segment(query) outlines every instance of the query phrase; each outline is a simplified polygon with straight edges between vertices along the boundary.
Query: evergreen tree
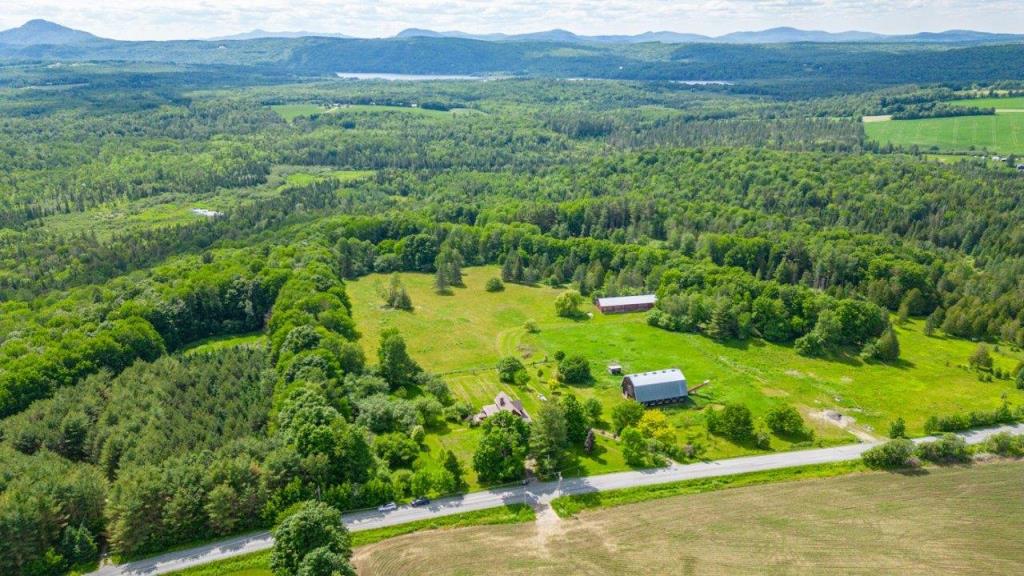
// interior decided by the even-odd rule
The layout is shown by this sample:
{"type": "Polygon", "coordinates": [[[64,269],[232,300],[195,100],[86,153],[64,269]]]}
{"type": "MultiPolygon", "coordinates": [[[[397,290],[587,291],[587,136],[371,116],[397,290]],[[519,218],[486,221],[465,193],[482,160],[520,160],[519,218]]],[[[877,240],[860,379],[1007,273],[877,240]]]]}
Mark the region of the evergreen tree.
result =
{"type": "Polygon", "coordinates": [[[592,454],[595,446],[596,438],[595,433],[593,428],[589,428],[584,443],[584,451],[587,455],[592,454]]]}
{"type": "Polygon", "coordinates": [[[587,417],[581,404],[574,395],[570,394],[561,399],[561,406],[565,421],[566,427],[566,434],[569,444],[578,445],[586,439],[589,428],[587,421],[587,417]]]}
{"type": "Polygon", "coordinates": [[[530,447],[530,453],[535,462],[538,475],[544,478],[549,478],[558,473],[561,468],[567,443],[566,421],[562,410],[555,402],[545,402],[541,406],[537,417],[531,426],[530,447]]]}

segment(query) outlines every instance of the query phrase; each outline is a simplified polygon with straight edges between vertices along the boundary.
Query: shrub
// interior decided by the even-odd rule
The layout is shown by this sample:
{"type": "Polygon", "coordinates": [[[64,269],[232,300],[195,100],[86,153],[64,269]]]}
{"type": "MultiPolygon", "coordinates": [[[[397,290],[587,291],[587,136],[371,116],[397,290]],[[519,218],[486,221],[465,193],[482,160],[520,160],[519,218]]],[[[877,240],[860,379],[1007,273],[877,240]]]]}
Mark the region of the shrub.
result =
{"type": "Polygon", "coordinates": [[[969,358],[969,363],[971,367],[979,370],[983,370],[987,371],[992,369],[993,365],[993,360],[987,346],[984,344],[979,344],[978,346],[969,358]]]}
{"type": "Polygon", "coordinates": [[[516,383],[517,379],[517,375],[521,372],[525,372],[525,367],[519,359],[513,356],[507,356],[498,361],[497,370],[500,382],[509,384],[516,383]]]}
{"type": "Polygon", "coordinates": [[[645,409],[643,405],[635,401],[629,401],[616,405],[612,410],[612,422],[615,433],[620,434],[625,428],[636,426],[644,415],[645,409]]]}
{"type": "Polygon", "coordinates": [[[899,417],[890,424],[889,433],[889,438],[893,439],[900,438],[906,438],[906,427],[905,420],[901,417],[899,417]]]}
{"type": "Polygon", "coordinates": [[[470,416],[474,411],[473,405],[465,401],[458,401],[450,406],[446,407],[443,412],[445,420],[452,422],[461,422],[470,416]]]}
{"type": "Polygon", "coordinates": [[[536,334],[540,332],[540,329],[535,320],[530,319],[525,322],[523,326],[524,330],[531,334],[536,334]]]}
{"type": "Polygon", "coordinates": [[[559,380],[567,384],[584,384],[590,381],[592,377],[589,362],[587,359],[579,355],[567,356],[558,364],[559,380]]]}
{"type": "Polygon", "coordinates": [[[499,292],[504,290],[505,288],[504,284],[501,279],[496,277],[491,277],[493,278],[488,279],[485,285],[485,290],[489,292],[499,292]]]}
{"type": "Polygon", "coordinates": [[[1024,456],[1024,436],[1014,435],[1007,432],[1001,432],[990,437],[984,445],[984,451],[1006,457],[1019,457],[1024,456]]]}
{"type": "Polygon", "coordinates": [[[925,460],[937,463],[948,463],[965,462],[971,459],[970,451],[964,439],[957,435],[952,433],[947,433],[941,438],[935,441],[921,444],[917,446],[917,453],[919,457],[925,460]]]}
{"type": "Polygon", "coordinates": [[[974,411],[966,414],[962,413],[944,416],[932,416],[925,422],[925,431],[930,434],[942,432],[952,432],[966,430],[971,428],[1016,422],[1024,413],[1020,410],[1016,413],[1005,403],[996,409],[991,411],[974,411]]]}
{"type": "Polygon", "coordinates": [[[913,442],[906,439],[894,439],[866,451],[862,456],[864,463],[869,467],[875,469],[886,469],[905,468],[913,465],[915,449],[913,442]]]}
{"type": "Polygon", "coordinates": [[[720,412],[712,409],[707,411],[707,428],[713,434],[725,437],[731,440],[739,442],[752,438],[754,433],[753,419],[750,411],[746,406],[737,404],[728,404],[720,412]]]}
{"type": "Polygon", "coordinates": [[[780,435],[799,436],[805,435],[806,431],[804,426],[804,422],[799,412],[791,406],[784,405],[775,407],[768,412],[765,417],[765,424],[774,432],[780,435]]]}

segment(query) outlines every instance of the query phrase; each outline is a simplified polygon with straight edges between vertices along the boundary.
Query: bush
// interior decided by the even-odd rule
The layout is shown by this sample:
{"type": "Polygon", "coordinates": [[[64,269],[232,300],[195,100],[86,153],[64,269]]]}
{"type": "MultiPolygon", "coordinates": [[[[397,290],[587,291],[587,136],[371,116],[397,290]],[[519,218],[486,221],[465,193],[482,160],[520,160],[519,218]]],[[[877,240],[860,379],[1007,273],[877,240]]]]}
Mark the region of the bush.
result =
{"type": "Polygon", "coordinates": [[[779,435],[796,436],[803,436],[806,432],[803,420],[799,412],[791,406],[783,405],[772,409],[765,415],[765,424],[774,432],[779,435]]]}
{"type": "Polygon", "coordinates": [[[1024,436],[1014,435],[1007,432],[1001,432],[990,437],[984,445],[984,450],[990,453],[1006,457],[1019,457],[1024,456],[1024,436]]]}
{"type": "Polygon", "coordinates": [[[489,292],[499,292],[504,290],[505,288],[504,284],[501,279],[496,277],[491,277],[493,278],[488,279],[485,285],[485,290],[489,292]]]}
{"type": "Polygon", "coordinates": [[[971,367],[980,370],[988,371],[992,369],[993,365],[993,360],[987,346],[984,344],[979,344],[978,346],[969,358],[969,363],[971,367]]]}
{"type": "Polygon", "coordinates": [[[525,368],[521,361],[517,358],[512,356],[507,356],[498,361],[497,370],[499,376],[499,380],[503,383],[512,384],[517,382],[517,375],[522,372],[525,372],[525,368]]]}
{"type": "Polygon", "coordinates": [[[869,467],[875,469],[891,469],[911,467],[914,463],[915,445],[908,439],[894,439],[866,451],[862,456],[864,463],[869,467]]]}
{"type": "Polygon", "coordinates": [[[750,439],[754,436],[753,418],[750,411],[746,406],[737,404],[729,404],[719,411],[709,409],[706,416],[708,430],[713,434],[725,437],[731,440],[738,442],[750,439]]]}
{"type": "Polygon", "coordinates": [[[573,355],[565,358],[558,363],[559,380],[567,384],[584,384],[589,382],[592,378],[589,361],[581,355],[573,355]]]}
{"type": "Polygon", "coordinates": [[[617,434],[621,434],[622,430],[628,427],[633,427],[637,425],[645,413],[645,409],[643,405],[635,401],[629,401],[617,405],[613,408],[611,417],[614,430],[617,434]]]}
{"type": "Polygon", "coordinates": [[[474,409],[472,405],[466,401],[458,401],[450,406],[446,407],[443,412],[445,420],[452,422],[460,422],[464,420],[474,413],[474,409]]]}
{"type": "Polygon", "coordinates": [[[947,433],[941,438],[935,441],[921,444],[917,446],[917,453],[919,457],[925,460],[936,463],[950,463],[965,462],[971,459],[970,451],[964,439],[955,434],[947,433]]]}
{"type": "Polygon", "coordinates": [[[906,427],[905,420],[901,417],[899,417],[890,424],[889,433],[889,438],[893,439],[900,438],[906,438],[906,427]]]}
{"type": "Polygon", "coordinates": [[[1016,422],[1024,413],[1019,410],[1015,414],[1005,402],[1001,407],[991,411],[976,411],[965,414],[956,414],[944,416],[932,416],[925,423],[925,433],[932,434],[943,432],[953,432],[966,430],[971,428],[1016,422]]]}

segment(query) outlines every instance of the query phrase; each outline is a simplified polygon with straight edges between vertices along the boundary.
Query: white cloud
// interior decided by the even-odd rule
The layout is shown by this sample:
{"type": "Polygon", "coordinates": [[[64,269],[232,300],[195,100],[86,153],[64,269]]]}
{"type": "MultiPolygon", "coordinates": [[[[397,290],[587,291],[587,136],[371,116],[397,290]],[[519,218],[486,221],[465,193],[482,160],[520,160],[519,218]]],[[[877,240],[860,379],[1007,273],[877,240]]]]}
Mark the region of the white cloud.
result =
{"type": "Polygon", "coordinates": [[[633,33],[655,30],[719,34],[736,30],[788,26],[836,31],[856,29],[895,33],[966,28],[1007,32],[1024,31],[1024,2],[1017,0],[537,0],[122,0],[114,4],[89,0],[5,0],[0,27],[14,27],[31,18],[44,18],[104,36],[122,39],[198,38],[257,29],[336,32],[365,37],[389,36],[408,26],[474,32],[527,32],[559,27],[586,34],[633,33]]]}

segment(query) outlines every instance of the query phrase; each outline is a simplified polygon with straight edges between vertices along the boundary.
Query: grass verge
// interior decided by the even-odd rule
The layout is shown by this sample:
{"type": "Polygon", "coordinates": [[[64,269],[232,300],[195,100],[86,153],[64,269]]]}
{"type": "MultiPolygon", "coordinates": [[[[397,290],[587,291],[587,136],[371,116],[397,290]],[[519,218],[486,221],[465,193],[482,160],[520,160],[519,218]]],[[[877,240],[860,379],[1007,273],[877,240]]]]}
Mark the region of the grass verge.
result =
{"type": "Polygon", "coordinates": [[[510,504],[498,508],[494,508],[458,514],[370,530],[356,532],[352,533],[352,541],[353,547],[364,546],[402,535],[425,530],[448,529],[472,526],[510,524],[522,523],[534,521],[536,517],[532,508],[525,504],[510,504]]]}
{"type": "Polygon", "coordinates": [[[696,494],[754,485],[839,476],[868,470],[860,460],[855,461],[803,466],[735,475],[696,479],[651,486],[645,486],[609,491],[562,496],[554,499],[551,504],[556,513],[563,518],[570,517],[584,510],[611,507],[674,496],[696,494]]]}
{"type": "MultiPolygon", "coordinates": [[[[372,544],[394,537],[426,530],[449,529],[472,526],[495,525],[523,523],[535,520],[535,513],[527,504],[511,504],[500,507],[446,516],[376,529],[352,532],[352,546],[357,547],[372,544]]],[[[171,573],[176,576],[254,576],[269,573],[270,550],[265,550],[193,567],[171,573]]]]}

